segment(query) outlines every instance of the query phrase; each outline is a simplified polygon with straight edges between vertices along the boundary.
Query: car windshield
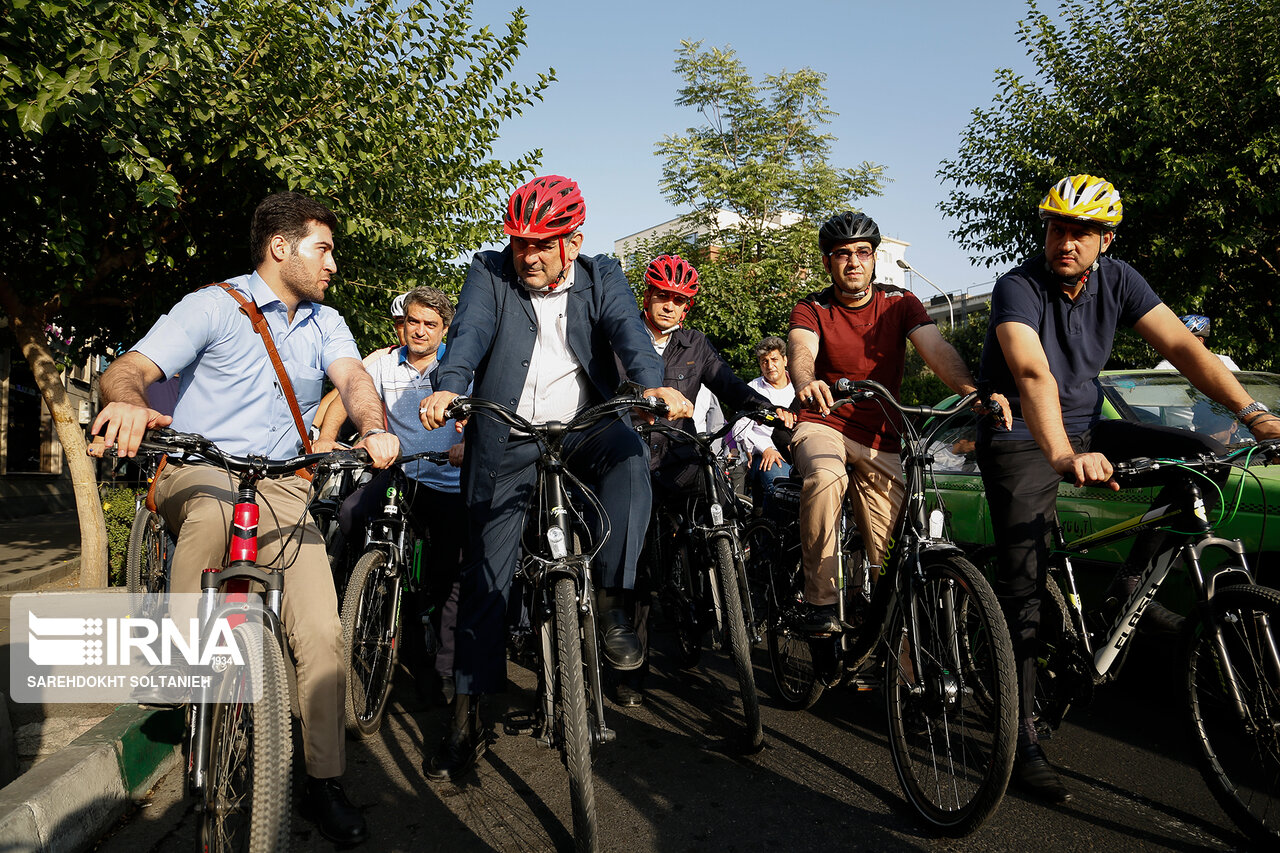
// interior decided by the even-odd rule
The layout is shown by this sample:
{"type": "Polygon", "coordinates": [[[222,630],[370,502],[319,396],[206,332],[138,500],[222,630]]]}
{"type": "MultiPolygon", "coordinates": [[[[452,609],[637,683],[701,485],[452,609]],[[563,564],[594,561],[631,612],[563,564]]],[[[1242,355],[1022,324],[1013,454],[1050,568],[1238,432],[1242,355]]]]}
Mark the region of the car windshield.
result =
{"type": "MultiPolygon", "coordinates": [[[[1134,422],[1178,427],[1209,435],[1231,446],[1253,443],[1253,439],[1247,429],[1237,422],[1228,408],[1210,400],[1198,390],[1181,374],[1170,371],[1144,371],[1104,374],[1100,378],[1104,393],[1121,418],[1134,422]]],[[[1262,402],[1274,411],[1280,407],[1280,375],[1257,372],[1239,372],[1234,375],[1252,399],[1262,402]]]]}

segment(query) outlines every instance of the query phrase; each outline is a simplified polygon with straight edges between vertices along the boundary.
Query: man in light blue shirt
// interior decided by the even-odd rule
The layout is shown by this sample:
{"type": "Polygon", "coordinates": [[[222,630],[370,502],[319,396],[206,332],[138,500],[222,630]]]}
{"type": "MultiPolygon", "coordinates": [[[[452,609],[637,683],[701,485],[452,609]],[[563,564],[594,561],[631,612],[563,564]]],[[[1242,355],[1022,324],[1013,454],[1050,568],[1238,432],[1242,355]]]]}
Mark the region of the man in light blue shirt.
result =
{"type": "MultiPolygon", "coordinates": [[[[175,429],[203,434],[234,455],[262,454],[278,460],[298,454],[303,442],[263,342],[233,297],[221,288],[210,287],[184,297],[133,349],[114,362],[101,378],[101,394],[108,403],[91,426],[124,456],[134,456],[145,429],[172,424],[175,429]],[[153,382],[180,373],[180,394],[171,418],[150,407],[145,391],[153,382]]],[[[298,400],[305,428],[314,415],[326,373],[338,389],[376,467],[386,467],[398,457],[399,441],[383,429],[382,406],[345,323],[336,311],[321,304],[337,264],[333,259],[335,216],[327,207],[294,192],[267,197],[255,211],[250,236],[255,272],[228,281],[239,293],[255,301],[265,318],[298,400]]],[[[340,844],[356,844],[368,837],[363,815],[347,799],[339,780],[345,769],[345,665],[337,602],[322,537],[306,512],[309,483],[298,476],[260,483],[259,565],[286,565],[282,618],[296,660],[307,778],[303,807],[325,837],[340,844]]],[[[237,481],[230,473],[207,464],[168,464],[154,485],[158,510],[177,539],[170,586],[174,592],[198,592],[202,571],[225,563],[237,481]]]]}

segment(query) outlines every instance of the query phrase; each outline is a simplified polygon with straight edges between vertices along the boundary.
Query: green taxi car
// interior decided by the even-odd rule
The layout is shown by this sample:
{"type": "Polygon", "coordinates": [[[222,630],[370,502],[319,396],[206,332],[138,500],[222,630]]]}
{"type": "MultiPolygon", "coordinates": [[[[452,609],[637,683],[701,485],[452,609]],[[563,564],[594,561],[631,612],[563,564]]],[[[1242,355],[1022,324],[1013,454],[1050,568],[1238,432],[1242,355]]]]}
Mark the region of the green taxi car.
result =
{"type": "MultiPolygon", "coordinates": [[[[1221,406],[1207,399],[1180,374],[1169,370],[1109,371],[1100,377],[1104,393],[1103,415],[1107,418],[1185,428],[1212,435],[1231,448],[1253,445],[1254,437],[1221,406]]],[[[1258,464],[1233,470],[1220,494],[1207,482],[1204,495],[1219,536],[1242,539],[1258,581],[1271,586],[1280,585],[1280,467],[1258,464]]],[[[990,514],[974,455],[975,421],[968,414],[940,433],[932,446],[934,499],[941,502],[949,536],[983,561],[991,554],[992,533],[990,514]]],[[[1067,541],[1138,516],[1147,510],[1157,490],[1145,487],[1115,492],[1104,488],[1079,488],[1064,482],[1059,488],[1058,511],[1067,541]]],[[[1100,580],[1109,580],[1128,552],[1132,540],[1125,540],[1074,559],[1075,566],[1100,580]]],[[[1236,377],[1252,397],[1274,410],[1280,410],[1280,375],[1260,372],[1237,372],[1236,377]]],[[[1158,597],[1183,612],[1190,603],[1188,587],[1172,576],[1158,597]]],[[[1134,447],[1132,456],[1144,456],[1142,447],[1134,447]]]]}

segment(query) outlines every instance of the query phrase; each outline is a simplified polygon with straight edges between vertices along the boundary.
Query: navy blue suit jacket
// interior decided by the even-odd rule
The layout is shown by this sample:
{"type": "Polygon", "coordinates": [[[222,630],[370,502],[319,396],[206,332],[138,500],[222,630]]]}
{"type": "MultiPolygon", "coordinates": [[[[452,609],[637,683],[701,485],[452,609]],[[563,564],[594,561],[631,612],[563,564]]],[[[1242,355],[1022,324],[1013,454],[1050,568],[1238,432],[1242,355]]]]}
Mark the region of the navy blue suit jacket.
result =
{"type": "MultiPolygon", "coordinates": [[[[472,395],[516,409],[527,375],[537,333],[537,323],[529,293],[516,277],[509,247],[500,252],[478,252],[472,261],[448,335],[446,355],[435,371],[434,388],[464,395],[474,381],[472,395]]],[[[569,347],[587,373],[597,403],[614,396],[620,384],[619,360],[630,378],[647,389],[663,385],[663,365],[644,326],[634,294],[617,261],[602,255],[577,258],[574,282],[567,296],[567,335],[569,347]]],[[[463,470],[463,490],[469,502],[485,501],[492,495],[492,485],[505,452],[508,427],[480,414],[468,421],[466,454],[463,470]]]]}

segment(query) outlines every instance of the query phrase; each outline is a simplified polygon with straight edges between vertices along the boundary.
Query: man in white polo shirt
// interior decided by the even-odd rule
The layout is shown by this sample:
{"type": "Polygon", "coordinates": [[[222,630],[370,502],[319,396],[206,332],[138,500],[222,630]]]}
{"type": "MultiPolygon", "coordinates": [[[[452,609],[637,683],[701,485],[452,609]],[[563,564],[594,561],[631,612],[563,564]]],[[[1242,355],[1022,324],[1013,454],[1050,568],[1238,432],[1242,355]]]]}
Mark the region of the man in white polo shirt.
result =
{"type": "MultiPolygon", "coordinates": [[[[430,450],[450,452],[450,465],[442,466],[422,459],[404,465],[413,487],[409,495],[415,531],[428,537],[430,559],[423,562],[424,596],[410,605],[421,615],[431,614],[429,628],[440,641],[433,665],[444,701],[451,701],[454,693],[453,658],[457,608],[457,585],[466,516],[461,498],[459,467],[462,461],[463,442],[452,421],[435,430],[424,430],[419,417],[419,405],[434,391],[430,375],[443,351],[442,341],[454,314],[454,304],[444,292],[424,285],[403,295],[404,343],[367,365],[373,382],[385,405],[387,429],[399,438],[404,456],[430,450]]],[[[359,543],[365,523],[380,511],[390,474],[381,474],[354,492],[343,504],[338,519],[348,542],[359,543]]],[[[346,417],[340,402],[330,407],[322,435],[339,426],[346,417]]]]}

